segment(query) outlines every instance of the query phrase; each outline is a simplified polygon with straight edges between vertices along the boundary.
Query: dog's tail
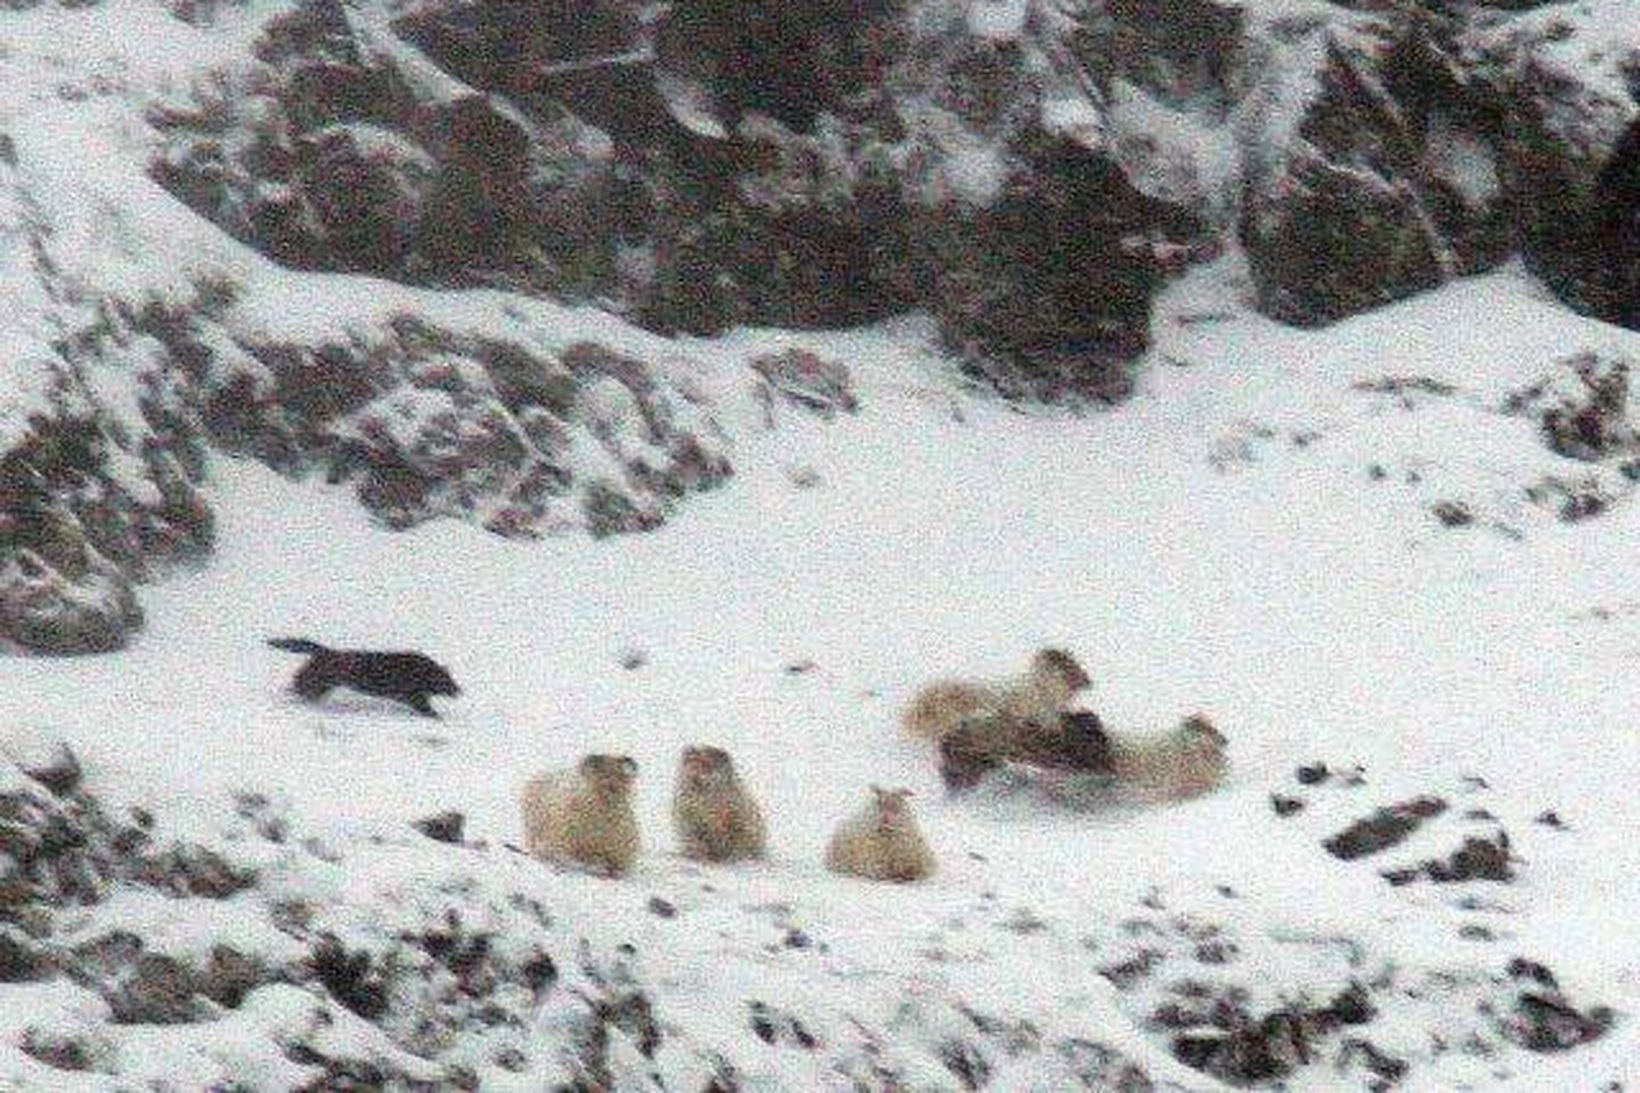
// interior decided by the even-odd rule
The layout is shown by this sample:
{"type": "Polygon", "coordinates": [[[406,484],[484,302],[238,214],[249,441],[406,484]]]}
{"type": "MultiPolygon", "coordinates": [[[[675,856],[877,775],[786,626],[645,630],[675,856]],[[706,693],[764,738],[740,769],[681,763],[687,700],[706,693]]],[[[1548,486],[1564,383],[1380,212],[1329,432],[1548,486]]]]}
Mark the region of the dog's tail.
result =
{"type": "Polygon", "coordinates": [[[318,654],[331,651],[326,647],[309,639],[289,638],[275,638],[267,640],[267,644],[272,647],[284,651],[303,654],[318,654]]]}

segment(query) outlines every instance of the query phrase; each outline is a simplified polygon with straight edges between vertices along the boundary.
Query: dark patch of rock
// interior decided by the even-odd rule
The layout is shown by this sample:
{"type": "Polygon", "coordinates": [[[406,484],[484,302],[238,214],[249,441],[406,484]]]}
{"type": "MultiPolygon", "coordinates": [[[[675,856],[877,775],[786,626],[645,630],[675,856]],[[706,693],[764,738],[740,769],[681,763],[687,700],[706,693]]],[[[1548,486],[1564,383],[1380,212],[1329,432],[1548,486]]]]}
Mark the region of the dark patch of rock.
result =
{"type": "Polygon", "coordinates": [[[1437,797],[1421,796],[1376,811],[1372,815],[1354,822],[1349,827],[1324,841],[1323,846],[1332,855],[1344,860],[1353,860],[1381,852],[1402,842],[1427,820],[1445,811],[1448,803],[1437,797]]]}
{"type": "Polygon", "coordinates": [[[753,357],[748,364],[760,378],[757,390],[765,406],[766,422],[773,425],[773,405],[776,398],[809,411],[825,420],[830,420],[840,413],[855,413],[859,406],[849,371],[841,362],[824,358],[809,350],[794,348],[788,350],[753,357]]]}
{"type": "Polygon", "coordinates": [[[1442,525],[1449,528],[1465,527],[1474,523],[1475,519],[1474,512],[1466,502],[1451,499],[1435,502],[1431,511],[1442,525]]]}
{"type": "Polygon", "coordinates": [[[460,811],[448,810],[413,821],[411,826],[425,836],[435,841],[452,844],[462,843],[465,818],[460,811]]]}
{"type": "Polygon", "coordinates": [[[309,957],[312,972],[335,1000],[365,1020],[376,1020],[386,1013],[389,1005],[388,988],[382,972],[377,966],[369,953],[362,951],[349,951],[335,935],[326,933],[317,941],[309,957]]]}
{"type": "Polygon", "coordinates": [[[1431,859],[1416,867],[1387,871],[1382,874],[1394,885],[1402,885],[1421,879],[1439,883],[1454,883],[1473,880],[1483,880],[1507,883],[1515,878],[1507,833],[1500,830],[1490,837],[1467,836],[1460,847],[1445,859],[1431,859]]]}
{"type": "Polygon", "coordinates": [[[1330,769],[1325,762],[1318,762],[1296,768],[1295,779],[1302,785],[1311,786],[1326,781],[1331,775],[1330,769]]]}

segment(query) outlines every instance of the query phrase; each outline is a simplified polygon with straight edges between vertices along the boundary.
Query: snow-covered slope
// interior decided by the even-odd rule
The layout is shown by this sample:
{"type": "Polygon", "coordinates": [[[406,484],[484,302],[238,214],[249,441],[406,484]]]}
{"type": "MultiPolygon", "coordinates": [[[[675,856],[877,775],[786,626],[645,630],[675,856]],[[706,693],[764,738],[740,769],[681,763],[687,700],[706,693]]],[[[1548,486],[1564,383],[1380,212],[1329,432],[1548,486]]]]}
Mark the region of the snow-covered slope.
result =
{"type": "Polygon", "coordinates": [[[1318,334],[1248,317],[1245,281],[1229,261],[1177,286],[1157,318],[1157,349],[1137,397],[1117,411],[1084,417],[1019,412],[955,386],[919,321],[828,337],[753,331],[679,347],[732,440],[739,475],[652,534],[512,543],[451,520],[393,534],[371,524],[344,490],[289,482],[250,462],[213,459],[206,487],[222,518],[211,566],[153,590],[148,628],[129,651],[89,660],[0,660],[0,720],[16,748],[68,741],[108,814],[148,809],[156,848],[178,839],[212,848],[256,881],[213,901],[123,880],[104,903],[60,910],[32,948],[61,954],[80,980],[0,985],[0,1075],[21,1088],[70,1088],[41,1045],[82,1042],[80,1088],[124,1088],[149,1080],[283,1089],[369,1061],[396,1080],[531,1089],[577,1074],[592,1086],[690,1088],[1070,1088],[1214,1087],[1181,1058],[1302,1088],[1592,1088],[1637,1079],[1640,968],[1626,943],[1639,886],[1634,847],[1636,592],[1625,562],[1640,512],[1622,492],[1596,517],[1567,523],[1523,492],[1544,479],[1603,471],[1554,454],[1508,396],[1580,351],[1633,358],[1640,338],[1570,316],[1516,271],[1467,282],[1318,334]],[[1096,676],[1089,703],[1117,728],[1163,727],[1200,708],[1230,737],[1231,781],[1211,796],[1167,807],[1122,806],[1080,786],[1008,777],[969,797],[946,798],[929,757],[898,733],[898,709],[936,674],[1008,674],[1044,642],[1070,648],[1096,676]],[[594,750],[634,755],[645,850],[632,877],[612,882],[557,872],[518,855],[517,793],[527,776],[594,750]],[[314,709],[283,692],[293,661],[261,643],[276,633],[433,653],[467,689],[435,723],[345,692],[314,709]],[[709,869],[676,857],[666,815],[679,747],[701,741],[728,747],[768,813],[771,862],[709,869]],[[235,1006],[199,1002],[190,1024],[114,1023],[83,955],[114,930],[196,971],[224,944],[262,968],[235,1006]],[[942,866],[932,882],[899,888],[831,877],[818,864],[827,836],[873,784],[906,784],[942,866]],[[745,358],[790,344],[847,364],[861,407],[829,420],[757,394],[745,358]],[[1355,820],[1422,794],[1449,804],[1400,847],[1346,861],[1321,846],[1355,820]],[[1514,879],[1393,884],[1381,874],[1436,858],[1505,830],[1514,879]],[[375,960],[352,969],[387,1000],[365,1005],[317,954],[326,936],[375,960]],[[465,814],[464,844],[433,842],[409,825],[446,808],[465,814]],[[533,946],[552,957],[557,984],[533,994],[517,983],[533,946]],[[1529,1051],[1544,1027],[1605,1034],[1567,1051],[1529,1051]],[[1474,520],[1451,527],[1434,512],[1443,500],[1467,504],[1474,520]],[[1333,773],[1304,785],[1294,770],[1320,761],[1333,773]],[[465,966],[450,947],[491,934],[465,966]],[[1304,806],[1278,816],[1272,794],[1304,806]]]}

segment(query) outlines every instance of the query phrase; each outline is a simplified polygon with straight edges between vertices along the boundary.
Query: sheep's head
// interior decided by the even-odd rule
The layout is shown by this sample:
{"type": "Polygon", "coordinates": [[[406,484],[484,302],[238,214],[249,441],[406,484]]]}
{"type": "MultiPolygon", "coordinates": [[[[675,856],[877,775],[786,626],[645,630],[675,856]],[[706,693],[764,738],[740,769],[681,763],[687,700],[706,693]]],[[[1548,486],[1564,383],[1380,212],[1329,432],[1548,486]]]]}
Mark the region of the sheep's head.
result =
{"type": "Polygon", "coordinates": [[[589,754],[582,759],[579,765],[580,773],[587,783],[603,796],[611,798],[620,798],[629,792],[637,772],[637,764],[631,757],[603,754],[589,754]]]}
{"type": "Polygon", "coordinates": [[[1091,683],[1091,677],[1075,658],[1065,650],[1050,647],[1039,650],[1032,659],[1032,671],[1037,677],[1058,680],[1065,688],[1067,693],[1074,694],[1088,687],[1091,683]]]}
{"type": "Polygon", "coordinates": [[[684,783],[693,786],[705,786],[726,784],[734,779],[733,761],[728,752],[722,748],[706,745],[685,746],[680,755],[679,776],[684,783]]]}
{"type": "Polygon", "coordinates": [[[910,807],[908,801],[913,792],[907,788],[885,789],[875,785],[871,787],[876,815],[876,821],[878,829],[886,832],[903,826],[910,821],[910,807]]]}
{"type": "Polygon", "coordinates": [[[1227,739],[1216,727],[1205,714],[1195,713],[1185,718],[1181,723],[1179,729],[1180,735],[1185,741],[1193,743],[1209,744],[1221,750],[1227,745],[1227,739]]]}

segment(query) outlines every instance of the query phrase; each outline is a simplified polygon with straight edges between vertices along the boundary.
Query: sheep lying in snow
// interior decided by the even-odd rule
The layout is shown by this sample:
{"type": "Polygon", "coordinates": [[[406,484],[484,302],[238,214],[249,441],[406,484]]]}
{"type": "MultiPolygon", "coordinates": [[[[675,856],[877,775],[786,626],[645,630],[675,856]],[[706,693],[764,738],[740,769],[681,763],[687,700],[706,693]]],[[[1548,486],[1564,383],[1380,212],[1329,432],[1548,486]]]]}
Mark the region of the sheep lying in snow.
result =
{"type": "Polygon", "coordinates": [[[529,780],[523,789],[521,803],[525,849],[530,855],[553,863],[578,865],[611,878],[628,873],[637,856],[640,840],[631,792],[637,769],[635,761],[625,756],[589,754],[574,768],[543,773],[529,780]]]}
{"type": "Polygon", "coordinates": [[[764,821],[758,805],[737,774],[730,755],[720,747],[692,746],[682,749],[673,802],[674,826],[682,854],[695,860],[717,862],[762,858],[766,856],[764,821]]]}
{"type": "Polygon", "coordinates": [[[1145,801],[1178,800],[1206,793],[1221,784],[1227,772],[1226,739],[1205,715],[1195,714],[1184,719],[1176,729],[1157,734],[1110,733],[1110,768],[1118,789],[1145,801]]]}
{"type": "Polygon", "coordinates": [[[910,793],[908,789],[886,790],[873,786],[871,801],[843,822],[830,840],[825,857],[826,868],[835,873],[862,877],[867,879],[908,882],[924,879],[936,871],[935,859],[919,829],[907,802],[910,793]]]}
{"type": "Polygon", "coordinates": [[[926,686],[915,696],[903,715],[903,726],[910,735],[937,743],[968,718],[989,715],[1051,724],[1072,697],[1089,686],[1091,678],[1071,654],[1056,648],[1043,648],[1033,656],[1028,672],[1021,678],[996,684],[963,680],[944,680],[926,686]]]}

